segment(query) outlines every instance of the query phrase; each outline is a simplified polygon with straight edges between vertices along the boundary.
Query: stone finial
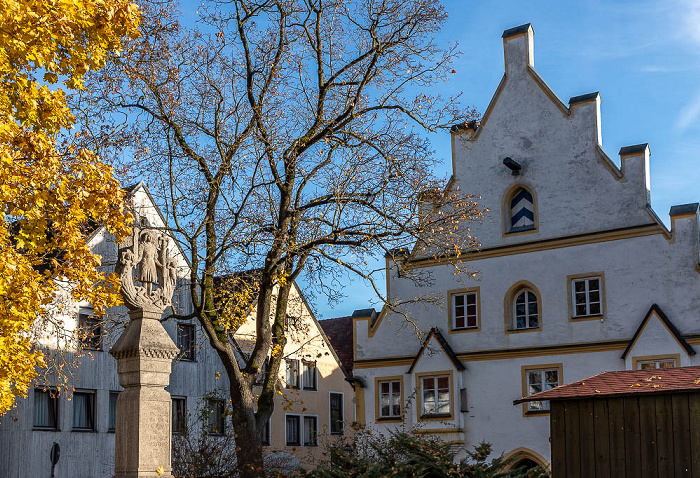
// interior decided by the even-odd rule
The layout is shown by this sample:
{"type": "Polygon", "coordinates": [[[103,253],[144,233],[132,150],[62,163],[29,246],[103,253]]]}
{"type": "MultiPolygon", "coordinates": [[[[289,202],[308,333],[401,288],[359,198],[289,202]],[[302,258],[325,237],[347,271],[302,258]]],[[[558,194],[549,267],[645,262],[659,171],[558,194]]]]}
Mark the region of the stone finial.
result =
{"type": "Polygon", "coordinates": [[[120,248],[116,271],[121,280],[121,289],[125,304],[130,310],[162,311],[172,304],[172,297],[176,282],[176,264],[174,258],[168,256],[168,238],[164,235],[158,236],[154,230],[150,229],[134,227],[131,246],[120,248]],[[141,285],[135,285],[135,281],[141,285]],[[134,278],[134,268],[136,272],[134,278]]]}

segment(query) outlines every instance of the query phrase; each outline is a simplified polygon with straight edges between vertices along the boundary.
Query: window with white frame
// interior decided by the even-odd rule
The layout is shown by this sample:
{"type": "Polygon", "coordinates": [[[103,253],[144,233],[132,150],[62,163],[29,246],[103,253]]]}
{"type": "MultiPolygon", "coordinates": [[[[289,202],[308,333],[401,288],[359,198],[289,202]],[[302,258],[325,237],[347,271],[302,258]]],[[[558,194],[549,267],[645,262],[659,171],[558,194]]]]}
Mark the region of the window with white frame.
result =
{"type": "Polygon", "coordinates": [[[72,398],[73,404],[73,416],[72,431],[95,431],[95,396],[96,392],[93,390],[88,391],[75,391],[72,398]]]}
{"type": "Polygon", "coordinates": [[[303,418],[303,446],[317,446],[317,417],[305,415],[303,418]]]}
{"type": "Polygon", "coordinates": [[[330,395],[330,431],[331,435],[342,435],[344,430],[343,401],[343,394],[331,392],[330,395]]]}
{"type": "Polygon", "coordinates": [[[451,411],[450,379],[448,375],[442,375],[438,376],[421,377],[422,416],[440,415],[449,415],[451,411]]]}
{"type": "Polygon", "coordinates": [[[589,277],[591,278],[572,279],[571,283],[572,305],[572,313],[574,318],[592,316],[598,316],[602,314],[602,282],[600,277],[589,277]]]}
{"type": "Polygon", "coordinates": [[[302,361],[302,386],[304,390],[317,390],[317,373],[316,362],[302,361]]]}
{"type": "MultiPolygon", "coordinates": [[[[544,368],[540,369],[529,369],[525,370],[527,387],[527,396],[557,387],[560,383],[560,372],[559,368],[544,368]]],[[[527,411],[534,412],[545,411],[549,411],[549,401],[533,401],[527,403],[527,411]]]]}
{"type": "Polygon", "coordinates": [[[46,430],[59,430],[59,399],[56,390],[46,389],[34,389],[34,419],[33,424],[34,428],[46,430]]]}
{"type": "Polygon", "coordinates": [[[379,418],[400,418],[401,414],[401,380],[382,380],[378,382],[379,390],[379,418]]]}
{"type": "Polygon", "coordinates": [[[539,308],[536,294],[531,289],[524,289],[516,294],[513,305],[513,326],[515,330],[519,330],[533,328],[537,328],[539,325],[539,308]]]}
{"type": "Polygon", "coordinates": [[[452,318],[452,329],[456,330],[474,328],[478,328],[478,298],[476,290],[471,292],[455,293],[451,294],[452,318]]]}
{"type": "Polygon", "coordinates": [[[285,437],[285,442],[287,446],[301,446],[300,433],[300,415],[287,415],[285,422],[286,426],[285,437]]]}
{"type": "Polygon", "coordinates": [[[299,389],[299,367],[298,360],[294,359],[286,359],[286,388],[299,389]]]}

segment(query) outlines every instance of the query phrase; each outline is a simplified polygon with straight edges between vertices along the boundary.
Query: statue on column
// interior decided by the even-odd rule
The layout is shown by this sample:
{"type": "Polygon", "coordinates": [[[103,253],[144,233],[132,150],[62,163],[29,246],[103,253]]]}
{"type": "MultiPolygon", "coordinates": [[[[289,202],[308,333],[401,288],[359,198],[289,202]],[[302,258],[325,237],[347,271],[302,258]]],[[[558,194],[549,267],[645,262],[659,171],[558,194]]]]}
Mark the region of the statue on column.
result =
{"type": "Polygon", "coordinates": [[[158,236],[155,231],[151,229],[134,227],[132,237],[132,243],[130,247],[124,247],[119,250],[119,258],[116,270],[120,277],[122,285],[122,292],[126,306],[131,310],[140,309],[158,309],[163,310],[172,304],[172,296],[176,283],[176,262],[168,253],[168,238],[164,235],[158,236]]]}

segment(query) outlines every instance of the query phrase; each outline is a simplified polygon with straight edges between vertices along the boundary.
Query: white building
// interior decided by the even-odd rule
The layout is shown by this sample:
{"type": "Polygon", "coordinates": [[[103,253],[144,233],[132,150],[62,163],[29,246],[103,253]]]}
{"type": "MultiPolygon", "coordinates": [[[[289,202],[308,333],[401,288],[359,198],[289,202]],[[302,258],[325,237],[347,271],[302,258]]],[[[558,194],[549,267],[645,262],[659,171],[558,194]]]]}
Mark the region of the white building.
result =
{"type": "MultiPolygon", "coordinates": [[[[65,392],[55,397],[53,381],[37,381],[26,399],[18,399],[17,406],[0,419],[0,478],[51,477],[50,451],[54,442],[60,445],[60,458],[55,470],[56,476],[76,478],[111,477],[114,471],[116,399],[120,390],[116,361],[108,352],[122,330],[122,326],[108,327],[121,319],[123,326],[128,318],[124,306],[109,311],[111,319],[92,323],[92,309],[89,303],[77,304],[71,302],[63,318],[68,335],[84,342],[85,355],[77,359],[77,372],[71,383],[75,388],[71,400],[65,392]],[[94,327],[95,334],[85,337],[76,330],[85,326],[94,327]]],[[[265,436],[267,452],[285,452],[277,462],[285,461],[291,465],[321,460],[324,445],[340,436],[353,432],[348,425],[354,420],[353,386],[345,380],[347,376],[329,342],[296,286],[288,313],[300,324],[289,337],[285,365],[280,372],[279,386],[282,393],[265,436]],[[295,365],[295,374],[286,370],[295,365]]],[[[162,324],[182,353],[173,363],[169,389],[173,400],[172,423],[161,424],[177,433],[199,416],[205,402],[210,413],[207,426],[210,435],[232,435],[230,419],[225,418],[226,403],[229,397],[229,386],[224,367],[195,319],[185,320],[170,319],[162,324]]],[[[137,216],[153,227],[165,227],[166,223],[144,184],[127,188],[137,216]]],[[[172,301],[175,309],[181,316],[192,312],[188,286],[189,264],[171,238],[169,248],[177,261],[179,282],[172,301]]],[[[104,227],[94,231],[88,242],[93,252],[102,256],[102,264],[108,268],[114,267],[117,255],[117,244],[104,227]]],[[[250,324],[245,323],[237,339],[244,348],[251,339],[250,324]]],[[[42,343],[50,351],[55,348],[56,337],[49,332],[42,343]]]]}
{"type": "Polygon", "coordinates": [[[550,460],[548,403],[512,404],[521,396],[607,371],[638,368],[699,365],[694,346],[700,343],[700,284],[698,204],[672,207],[669,231],[650,207],[649,149],[646,144],[620,148],[620,167],[602,150],[599,93],[573,97],[566,106],[534,70],[533,31],[529,24],[504,31],[505,73],[480,123],[452,127],[452,186],[481,197],[480,206],[490,209],[484,221],[467,225],[482,247],[462,254],[463,264],[479,274],[474,278],[455,274],[452,266],[428,257],[413,265],[432,276],[420,286],[398,274],[394,263],[387,261],[388,297],[403,299],[440,294],[444,306],[416,305],[407,311],[423,333],[418,335],[400,315],[385,312],[354,317],[354,376],[365,383],[364,396],[358,396],[358,416],[364,415],[366,424],[379,429],[395,428],[402,421],[468,449],[483,440],[493,444],[495,455],[503,453],[541,464],[550,460]]]}

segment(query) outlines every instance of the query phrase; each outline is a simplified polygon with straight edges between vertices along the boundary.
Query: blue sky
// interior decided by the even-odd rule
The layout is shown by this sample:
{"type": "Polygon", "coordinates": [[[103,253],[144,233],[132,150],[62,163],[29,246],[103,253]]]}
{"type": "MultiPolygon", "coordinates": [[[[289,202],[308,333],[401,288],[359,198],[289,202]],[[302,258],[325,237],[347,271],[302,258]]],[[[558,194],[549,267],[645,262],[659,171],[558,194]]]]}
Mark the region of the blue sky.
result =
{"type": "MultiPolygon", "coordinates": [[[[463,92],[463,105],[472,105],[483,113],[503,74],[502,31],[526,23],[532,23],[535,33],[535,69],[566,104],[570,97],[596,91],[601,93],[603,147],[614,161],[621,146],[649,142],[652,155],[650,161],[652,197],[652,207],[667,225],[669,206],[700,201],[700,37],[700,0],[668,0],[664,1],[630,0],[541,1],[503,0],[497,2],[468,2],[464,0],[443,0],[450,18],[438,38],[441,42],[458,42],[462,53],[455,66],[457,73],[446,87],[444,94],[463,92]]],[[[319,319],[352,314],[353,310],[370,306],[372,291],[356,281],[348,284],[345,289],[346,299],[331,308],[320,295],[314,300],[319,319]]],[[[442,174],[449,174],[449,133],[434,135],[433,146],[444,164],[442,174]]]]}

